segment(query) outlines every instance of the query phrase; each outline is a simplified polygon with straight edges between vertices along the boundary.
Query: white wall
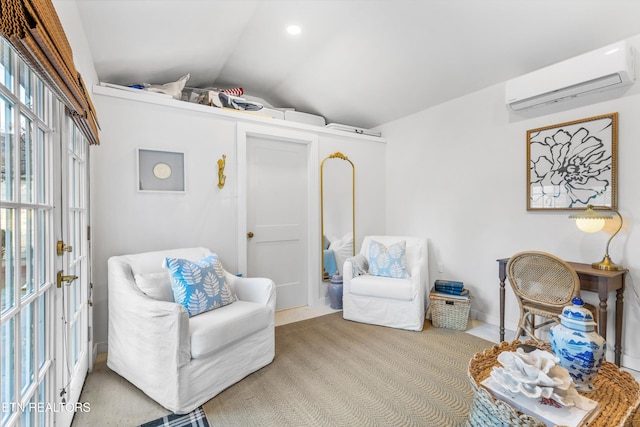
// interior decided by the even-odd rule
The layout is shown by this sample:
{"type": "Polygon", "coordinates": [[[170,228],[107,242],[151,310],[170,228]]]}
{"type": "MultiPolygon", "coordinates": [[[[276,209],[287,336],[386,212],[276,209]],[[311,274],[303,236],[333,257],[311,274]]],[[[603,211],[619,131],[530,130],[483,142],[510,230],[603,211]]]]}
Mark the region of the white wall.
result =
{"type": "MultiPolygon", "coordinates": [[[[509,113],[504,104],[504,84],[500,84],[382,126],[381,130],[387,139],[387,233],[424,235],[430,238],[430,256],[431,280],[442,278],[463,280],[473,295],[472,314],[494,325],[499,325],[498,259],[508,257],[518,251],[533,249],[547,251],[570,261],[589,263],[601,260],[609,235],[605,231],[592,235],[580,232],[568,217],[570,211],[527,212],[526,207],[526,130],[619,111],[618,170],[618,207],[624,218],[624,228],[611,243],[610,254],[614,261],[630,269],[626,282],[622,365],[640,368],[640,344],[635,327],[640,319],[640,301],[636,295],[640,290],[640,233],[634,225],[640,214],[640,199],[637,186],[640,181],[640,120],[640,83],[615,99],[565,110],[573,104],[563,105],[553,113],[526,118],[509,113]],[[444,273],[437,273],[437,261],[444,265],[444,273]]],[[[515,329],[519,310],[512,293],[508,288],[506,316],[507,328],[515,329]]],[[[613,351],[615,292],[609,298],[608,332],[610,351],[613,351]]],[[[596,294],[584,292],[587,302],[597,302],[596,294]]],[[[640,43],[636,37],[633,42],[637,47],[640,43]]],[[[591,101],[604,97],[594,96],[591,101]]]]}
{"type": "Polygon", "coordinates": [[[52,0],[56,11],[73,52],[75,68],[82,76],[88,89],[98,82],[97,76],[93,62],[93,58],[85,34],[83,25],[81,21],[76,1],[62,0],[52,0]]]}
{"type": "MultiPolygon", "coordinates": [[[[94,148],[92,160],[94,321],[96,342],[100,345],[107,341],[107,260],[110,256],[181,247],[204,246],[218,252],[226,269],[234,273],[238,265],[238,208],[236,138],[237,121],[218,117],[211,112],[212,108],[200,106],[203,112],[94,94],[94,100],[102,127],[100,147],[94,148]],[[143,193],[137,191],[136,151],[137,147],[185,152],[187,193],[181,194],[143,193]],[[217,161],[223,154],[227,154],[225,174],[227,178],[224,189],[217,188],[217,161]]],[[[356,166],[358,236],[382,231],[384,226],[384,143],[370,141],[355,135],[343,137],[329,134],[320,134],[318,148],[320,161],[333,152],[340,151],[350,157],[356,166]]],[[[326,295],[326,284],[314,283],[318,302],[323,302],[326,295]]],[[[317,220],[311,227],[320,235],[320,225],[317,220]]],[[[102,344],[98,351],[106,350],[102,344]]]]}
{"type": "MultiPolygon", "coordinates": [[[[568,212],[527,212],[525,208],[526,130],[611,112],[619,111],[618,198],[625,225],[610,247],[613,260],[631,269],[627,275],[623,364],[640,370],[640,345],[632,330],[640,319],[639,285],[636,279],[640,271],[640,235],[633,227],[640,210],[640,198],[635,187],[639,180],[640,138],[640,98],[638,84],[618,99],[527,118],[506,112],[503,83],[380,127],[390,144],[357,143],[340,137],[321,137],[319,159],[340,150],[356,163],[356,215],[357,249],[363,235],[384,232],[386,207],[386,232],[390,234],[412,234],[430,237],[431,281],[439,277],[463,280],[473,293],[472,314],[497,326],[499,314],[497,260],[524,249],[546,250],[571,261],[592,262],[602,258],[608,234],[588,235],[579,232],[567,218],[568,212]],[[436,273],[437,261],[444,263],[444,273],[436,273]],[[384,169],[386,148],[386,188],[384,169]]],[[[235,268],[236,238],[234,163],[228,153],[234,153],[235,124],[209,120],[199,114],[180,114],[171,109],[94,96],[102,130],[102,146],[92,149],[95,342],[107,341],[106,260],[110,255],[184,245],[207,245],[220,252],[229,269],[235,268]],[[135,193],[135,148],[139,146],[184,150],[188,155],[188,169],[197,172],[189,176],[187,195],[152,195],[135,193]],[[228,155],[227,172],[231,184],[219,191],[215,185],[215,162],[223,153],[228,155]]],[[[89,88],[97,79],[75,1],[53,0],[74,52],[75,63],[89,88]]],[[[516,302],[509,289],[507,297],[507,326],[514,329],[517,318],[516,302]]],[[[613,294],[610,298],[609,336],[613,336],[613,294]]],[[[587,294],[584,299],[595,303],[593,295],[587,294]]],[[[319,286],[319,297],[327,288],[319,286]]],[[[637,37],[631,41],[640,49],[637,37]]]]}

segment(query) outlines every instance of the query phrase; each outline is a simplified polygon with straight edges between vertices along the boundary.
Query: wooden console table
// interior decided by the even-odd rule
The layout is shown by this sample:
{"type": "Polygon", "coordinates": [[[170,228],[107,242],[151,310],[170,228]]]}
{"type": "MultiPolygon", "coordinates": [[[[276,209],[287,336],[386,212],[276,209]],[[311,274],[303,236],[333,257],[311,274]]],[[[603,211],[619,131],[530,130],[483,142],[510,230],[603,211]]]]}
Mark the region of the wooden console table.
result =
{"type": "MultiPolygon", "coordinates": [[[[623,311],[624,305],[623,301],[625,285],[625,273],[629,270],[612,271],[600,270],[592,268],[590,264],[585,264],[572,262],[568,262],[576,271],[579,277],[581,290],[597,293],[600,301],[598,315],[598,330],[605,340],[607,335],[607,307],[608,293],[615,290],[616,292],[615,325],[615,342],[614,346],[615,364],[620,366],[620,362],[622,349],[621,345],[622,333],[623,311]]],[[[497,259],[499,266],[500,292],[500,342],[504,341],[505,290],[506,270],[506,265],[509,258],[497,259]]]]}

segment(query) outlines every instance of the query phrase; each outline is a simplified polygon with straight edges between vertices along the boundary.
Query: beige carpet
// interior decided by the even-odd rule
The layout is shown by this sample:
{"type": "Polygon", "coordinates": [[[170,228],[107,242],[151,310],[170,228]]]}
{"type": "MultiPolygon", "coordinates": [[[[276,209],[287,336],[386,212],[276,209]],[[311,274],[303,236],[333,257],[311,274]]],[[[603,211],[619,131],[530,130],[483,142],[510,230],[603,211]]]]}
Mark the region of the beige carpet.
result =
{"type": "Polygon", "coordinates": [[[271,364],[226,390],[205,404],[204,409],[212,426],[464,426],[474,396],[467,375],[468,362],[475,353],[492,346],[490,342],[459,331],[432,327],[427,321],[423,332],[412,332],[342,320],[342,312],[276,327],[276,358],[271,364]]]}

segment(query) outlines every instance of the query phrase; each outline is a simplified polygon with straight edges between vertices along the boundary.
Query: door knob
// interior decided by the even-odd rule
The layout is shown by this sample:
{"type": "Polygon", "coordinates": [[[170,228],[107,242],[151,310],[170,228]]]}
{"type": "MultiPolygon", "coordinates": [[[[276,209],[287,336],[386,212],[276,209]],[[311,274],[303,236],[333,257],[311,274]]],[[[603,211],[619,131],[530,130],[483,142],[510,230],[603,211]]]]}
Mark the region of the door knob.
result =
{"type": "Polygon", "coordinates": [[[66,252],[72,252],[72,246],[67,245],[62,241],[57,241],[56,248],[56,252],[58,256],[63,256],[65,251],[66,252]]]}
{"type": "Polygon", "coordinates": [[[250,231],[250,232],[247,233],[247,237],[249,238],[253,238],[254,237],[254,233],[250,231]]]}

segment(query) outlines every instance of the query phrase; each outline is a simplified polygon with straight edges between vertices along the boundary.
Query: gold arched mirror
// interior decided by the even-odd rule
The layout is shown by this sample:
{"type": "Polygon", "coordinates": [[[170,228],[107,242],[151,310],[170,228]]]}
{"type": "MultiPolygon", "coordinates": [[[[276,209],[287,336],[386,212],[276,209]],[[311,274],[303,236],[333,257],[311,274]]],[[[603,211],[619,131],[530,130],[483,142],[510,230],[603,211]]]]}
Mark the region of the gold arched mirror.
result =
{"type": "Polygon", "coordinates": [[[321,199],[322,257],[322,281],[329,281],[334,274],[342,275],[343,264],[346,259],[355,255],[355,166],[343,153],[336,152],[323,160],[320,167],[321,199]]]}

